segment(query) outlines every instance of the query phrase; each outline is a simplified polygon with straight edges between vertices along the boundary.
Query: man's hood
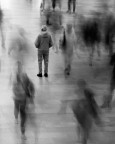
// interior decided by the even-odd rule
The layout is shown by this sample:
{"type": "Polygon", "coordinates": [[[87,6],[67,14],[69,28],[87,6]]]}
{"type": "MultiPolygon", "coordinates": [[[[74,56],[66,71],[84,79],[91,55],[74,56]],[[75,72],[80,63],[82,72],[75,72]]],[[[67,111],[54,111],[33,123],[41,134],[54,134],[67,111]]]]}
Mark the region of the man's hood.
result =
{"type": "Polygon", "coordinates": [[[46,32],[42,32],[42,36],[44,37],[48,37],[48,33],[46,32]]]}

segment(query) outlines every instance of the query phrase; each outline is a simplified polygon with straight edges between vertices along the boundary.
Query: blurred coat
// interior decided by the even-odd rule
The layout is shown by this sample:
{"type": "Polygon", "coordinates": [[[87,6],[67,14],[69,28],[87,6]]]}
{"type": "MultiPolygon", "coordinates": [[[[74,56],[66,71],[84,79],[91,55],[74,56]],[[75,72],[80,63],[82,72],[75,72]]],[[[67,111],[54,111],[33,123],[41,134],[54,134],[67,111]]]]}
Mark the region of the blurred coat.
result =
{"type": "Polygon", "coordinates": [[[34,43],[32,43],[32,41],[28,38],[27,34],[24,29],[18,26],[16,26],[12,28],[10,33],[9,34],[8,49],[8,53],[11,59],[16,62],[19,61],[24,65],[30,64],[31,62],[32,60],[32,62],[37,59],[36,52],[34,47],[34,43]]]}
{"type": "Polygon", "coordinates": [[[32,82],[29,78],[26,73],[17,74],[19,73],[17,73],[15,78],[13,82],[13,86],[14,100],[26,100],[28,98],[32,100],[33,102],[35,90],[34,86],[32,82]]]}

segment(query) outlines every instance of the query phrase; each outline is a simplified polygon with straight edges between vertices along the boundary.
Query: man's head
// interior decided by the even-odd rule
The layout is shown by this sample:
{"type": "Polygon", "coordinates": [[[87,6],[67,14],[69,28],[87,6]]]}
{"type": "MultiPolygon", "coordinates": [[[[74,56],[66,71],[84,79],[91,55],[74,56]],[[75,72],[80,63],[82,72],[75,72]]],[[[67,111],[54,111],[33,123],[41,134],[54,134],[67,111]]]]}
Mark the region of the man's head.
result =
{"type": "Polygon", "coordinates": [[[43,25],[41,29],[42,32],[47,32],[47,26],[45,25],[43,25]]]}

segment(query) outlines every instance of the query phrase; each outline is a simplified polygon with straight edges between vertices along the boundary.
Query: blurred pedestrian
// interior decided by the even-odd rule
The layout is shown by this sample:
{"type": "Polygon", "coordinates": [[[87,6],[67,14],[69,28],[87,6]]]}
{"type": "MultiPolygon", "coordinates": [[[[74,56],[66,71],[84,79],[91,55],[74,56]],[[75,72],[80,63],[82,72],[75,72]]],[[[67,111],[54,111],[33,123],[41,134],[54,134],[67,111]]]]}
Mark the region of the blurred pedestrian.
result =
{"type": "Polygon", "coordinates": [[[10,41],[8,41],[8,54],[10,57],[11,63],[12,61],[14,63],[14,67],[17,62],[18,61],[19,61],[25,66],[26,66],[32,62],[36,59],[37,59],[36,55],[36,51],[35,51],[33,42],[28,38],[28,34],[25,30],[25,29],[19,26],[11,26],[11,32],[9,33],[10,41]]]}
{"type": "Polygon", "coordinates": [[[41,34],[39,35],[38,36],[35,42],[35,45],[38,50],[38,58],[39,70],[39,74],[37,74],[38,77],[42,77],[42,60],[44,60],[44,76],[47,77],[48,77],[48,69],[49,55],[49,47],[50,49],[53,45],[51,35],[47,32],[47,28],[44,24],[41,29],[41,34]]]}
{"type": "Polygon", "coordinates": [[[73,13],[75,13],[76,5],[76,0],[68,0],[68,11],[66,12],[71,13],[71,5],[73,5],[73,13]]]}
{"type": "Polygon", "coordinates": [[[98,106],[94,98],[94,94],[93,92],[88,86],[85,80],[81,79],[77,81],[78,90],[76,91],[77,97],[77,99],[72,102],[71,107],[76,119],[77,119],[77,120],[79,124],[79,134],[82,135],[82,144],[87,144],[88,138],[89,140],[91,130],[93,126],[94,121],[97,124],[101,124],[100,113],[99,107],[98,106]]]}
{"type": "Polygon", "coordinates": [[[71,110],[72,110],[76,120],[77,123],[78,121],[77,133],[80,139],[81,136],[81,140],[82,144],[86,144],[90,137],[90,134],[94,124],[97,124],[95,125],[99,126],[103,123],[102,122],[100,115],[101,117],[101,112],[95,100],[95,95],[92,89],[90,88],[89,87],[87,83],[84,79],[81,79],[77,80],[77,90],[75,87],[75,93],[76,97],[69,100],[62,100],[61,107],[58,114],[66,114],[66,110],[68,105],[70,106],[71,110]]]}
{"type": "Polygon", "coordinates": [[[111,56],[110,61],[110,66],[113,66],[108,68],[108,69],[112,69],[111,78],[110,82],[110,86],[108,94],[105,95],[103,100],[103,104],[102,104],[101,108],[112,108],[112,99],[114,94],[115,86],[115,53],[111,56]]]}
{"type": "Polygon", "coordinates": [[[0,6],[0,28],[1,38],[2,48],[5,49],[5,39],[3,31],[4,31],[3,28],[3,24],[4,22],[3,17],[4,19],[3,11],[0,6]]]}
{"type": "Polygon", "coordinates": [[[14,106],[15,104],[14,110],[14,114],[16,122],[17,124],[18,122],[18,116],[20,112],[20,120],[21,118],[20,126],[21,128],[22,138],[26,139],[25,133],[26,117],[27,119],[26,114],[26,108],[27,100],[30,99],[30,101],[33,101],[34,95],[34,88],[33,84],[30,80],[27,75],[23,70],[22,65],[19,61],[17,64],[18,69],[17,67],[17,71],[15,79],[13,81],[13,90],[14,98],[13,96],[14,102],[14,106]]]}
{"type": "Polygon", "coordinates": [[[98,56],[100,56],[100,51],[99,47],[100,49],[99,44],[101,39],[99,27],[99,23],[98,23],[97,19],[93,18],[88,18],[90,19],[84,20],[84,22],[85,23],[81,24],[81,31],[83,40],[85,44],[88,49],[89,53],[89,65],[92,66],[93,64],[92,65],[94,53],[96,48],[97,48],[98,56]]]}
{"type": "Polygon", "coordinates": [[[58,53],[59,49],[59,34],[61,33],[62,27],[62,15],[58,8],[57,7],[56,11],[51,13],[50,21],[50,25],[49,28],[52,34],[53,43],[54,43],[55,52],[58,53]]]}
{"type": "Polygon", "coordinates": [[[60,45],[63,54],[65,67],[64,71],[65,75],[70,75],[72,62],[73,58],[73,53],[76,45],[75,42],[75,34],[73,29],[72,24],[67,24],[66,27],[66,29],[64,29],[62,38],[60,39],[61,43],[61,47],[60,45]]]}
{"type": "Polygon", "coordinates": [[[51,20],[52,12],[49,6],[45,11],[46,21],[46,25],[49,26],[51,25],[51,20]]]}
{"type": "Polygon", "coordinates": [[[4,51],[5,53],[4,49],[5,51],[5,39],[4,26],[4,16],[2,8],[1,10],[1,5],[0,7],[0,30],[1,42],[0,55],[0,71],[1,73],[2,65],[1,67],[2,63],[2,57],[4,51]]]}
{"type": "Polygon", "coordinates": [[[109,13],[110,14],[108,14],[105,16],[104,27],[103,26],[104,30],[103,32],[104,38],[104,42],[105,48],[109,53],[110,58],[113,54],[114,50],[114,45],[115,31],[115,26],[114,28],[115,23],[115,19],[113,15],[109,13]]]}

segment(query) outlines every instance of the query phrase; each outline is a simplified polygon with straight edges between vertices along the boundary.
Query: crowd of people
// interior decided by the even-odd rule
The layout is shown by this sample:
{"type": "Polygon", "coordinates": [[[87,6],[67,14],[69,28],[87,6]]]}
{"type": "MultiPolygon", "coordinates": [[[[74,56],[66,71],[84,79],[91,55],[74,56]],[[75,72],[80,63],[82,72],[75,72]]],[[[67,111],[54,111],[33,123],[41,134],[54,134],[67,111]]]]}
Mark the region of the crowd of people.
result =
{"type": "MultiPolygon", "coordinates": [[[[35,110],[35,88],[34,84],[31,79],[26,72],[24,68],[30,58],[35,59],[35,51],[37,48],[38,66],[38,72],[37,77],[42,78],[43,76],[42,63],[44,60],[44,77],[47,78],[50,76],[48,72],[49,60],[50,54],[49,52],[51,48],[54,49],[57,54],[61,51],[64,63],[63,69],[64,75],[68,77],[71,75],[72,67],[72,63],[74,58],[74,54],[79,55],[77,51],[82,49],[87,48],[89,56],[89,65],[93,67],[93,59],[95,50],[97,49],[97,53],[100,58],[103,54],[101,53],[102,45],[107,52],[109,56],[110,63],[113,67],[113,71],[111,75],[110,87],[108,94],[104,97],[104,101],[101,108],[112,108],[112,99],[115,87],[115,56],[114,49],[115,27],[114,29],[115,19],[113,13],[109,12],[109,7],[105,4],[101,12],[91,12],[89,18],[84,15],[79,15],[76,10],[76,6],[77,4],[76,0],[68,0],[66,4],[68,9],[66,13],[62,12],[63,1],[59,0],[43,0],[40,7],[42,12],[41,19],[43,20],[41,23],[41,32],[37,36],[33,43],[28,39],[26,31],[22,27],[15,25],[10,26],[10,30],[15,32],[10,42],[8,52],[8,56],[12,58],[16,69],[14,77],[10,76],[10,80],[12,86],[14,105],[14,114],[16,123],[19,123],[19,112],[21,121],[20,126],[22,136],[25,140],[26,138],[25,134],[26,130],[26,126],[28,117],[31,117],[31,113],[29,116],[28,114],[30,110],[28,105],[32,105],[35,110]],[[66,22],[64,21],[65,15],[70,16],[72,9],[73,5],[73,11],[72,20],[68,19],[66,22]]],[[[87,144],[94,123],[99,126],[103,124],[101,117],[101,110],[97,103],[95,99],[95,94],[92,89],[90,89],[87,82],[83,79],[79,79],[77,82],[75,92],[76,98],[70,101],[64,100],[62,101],[59,113],[65,112],[68,103],[73,113],[75,118],[79,124],[79,130],[78,134],[82,135],[82,143],[87,144]]],[[[2,48],[5,49],[5,38],[3,32],[3,16],[2,9],[0,9],[0,22],[1,42],[2,48]]],[[[36,122],[34,122],[34,127],[36,127],[36,122]]],[[[35,135],[37,132],[35,130],[35,135]]],[[[28,2],[32,2],[32,0],[28,2]]]]}

